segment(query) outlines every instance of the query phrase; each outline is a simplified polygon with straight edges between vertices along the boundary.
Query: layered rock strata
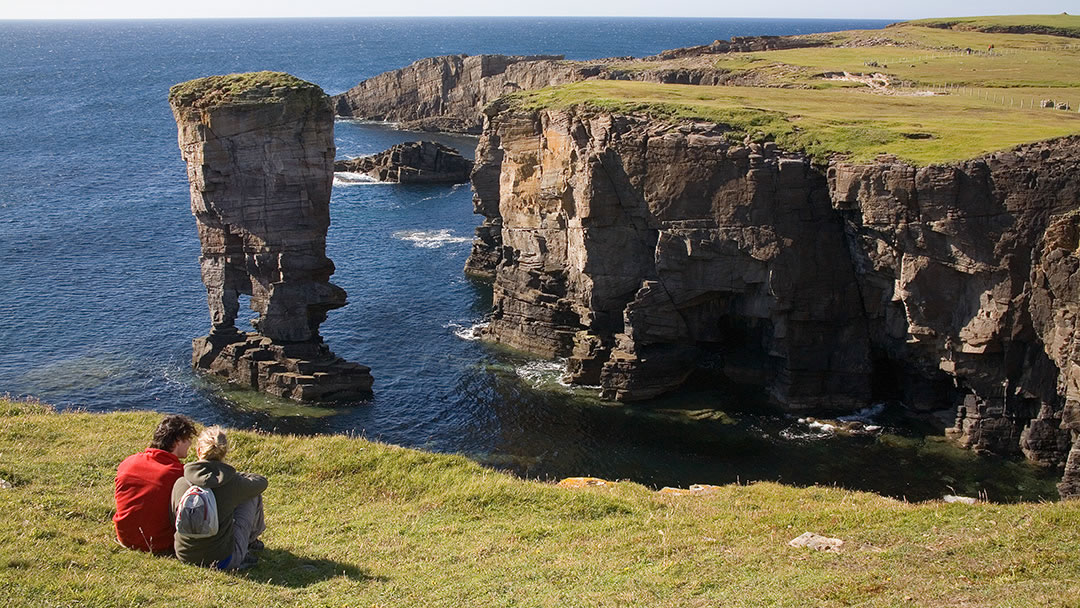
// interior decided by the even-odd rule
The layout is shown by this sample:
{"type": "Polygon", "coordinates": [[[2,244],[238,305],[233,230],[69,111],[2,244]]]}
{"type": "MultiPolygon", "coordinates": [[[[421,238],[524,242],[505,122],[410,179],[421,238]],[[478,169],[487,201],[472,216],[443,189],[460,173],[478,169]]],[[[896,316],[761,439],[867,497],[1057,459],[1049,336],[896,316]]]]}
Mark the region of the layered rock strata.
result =
{"type": "Polygon", "coordinates": [[[545,356],[567,357],[572,382],[600,385],[604,396],[624,400],[649,398],[680,385],[694,370],[716,370],[729,380],[763,386],[774,401],[791,411],[851,411],[875,399],[894,398],[915,410],[930,411],[957,406],[957,423],[949,433],[964,446],[1005,455],[1020,454],[1048,466],[1067,466],[1061,494],[1074,495],[1080,487],[1080,455],[1075,437],[1080,427],[1080,363],[1074,342],[1076,315],[1080,193],[1080,137],[1029,145],[975,160],[917,168],[887,157],[872,163],[817,166],[770,143],[731,143],[722,124],[662,122],[645,118],[568,110],[528,111],[494,106],[477,152],[475,209],[485,217],[468,269],[493,276],[494,307],[486,338],[545,356]]]}
{"type": "Polygon", "coordinates": [[[584,79],[577,68],[561,62],[563,56],[449,55],[422,59],[402,69],[380,74],[333,98],[337,114],[342,116],[398,122],[406,129],[472,132],[478,133],[482,125],[479,109],[500,96],[517,90],[538,88],[584,79]]]}
{"type": "Polygon", "coordinates": [[[457,150],[436,142],[422,141],[399,144],[377,154],[353,159],[339,160],[334,163],[334,171],[361,173],[383,182],[406,183],[448,183],[455,184],[468,182],[473,163],[463,157],[457,150]]]}
{"type": "Polygon", "coordinates": [[[187,164],[192,211],[195,216],[202,249],[200,264],[213,326],[208,336],[193,340],[193,367],[231,382],[295,400],[353,400],[369,395],[372,382],[368,367],[339,359],[327,348],[317,330],[330,310],[346,305],[346,292],[328,281],[335,267],[325,253],[334,160],[333,113],[327,96],[316,86],[285,74],[266,72],[204,78],[177,85],[170,90],[170,101],[178,127],[179,147],[187,164]],[[258,313],[253,333],[241,333],[235,327],[240,295],[250,296],[250,308],[258,313]]]}

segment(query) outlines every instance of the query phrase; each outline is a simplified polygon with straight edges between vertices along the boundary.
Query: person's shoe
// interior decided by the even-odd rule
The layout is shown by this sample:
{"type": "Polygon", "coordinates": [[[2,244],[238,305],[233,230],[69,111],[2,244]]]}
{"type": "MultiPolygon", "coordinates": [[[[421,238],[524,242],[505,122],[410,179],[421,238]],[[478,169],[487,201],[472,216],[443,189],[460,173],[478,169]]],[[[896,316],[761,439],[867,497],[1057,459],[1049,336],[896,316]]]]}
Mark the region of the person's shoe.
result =
{"type": "Polygon", "coordinates": [[[250,569],[258,563],[258,557],[250,553],[244,557],[244,560],[233,570],[238,571],[242,571],[250,569]]]}
{"type": "Polygon", "coordinates": [[[259,539],[256,539],[249,543],[249,548],[248,546],[249,551],[261,551],[265,549],[265,543],[259,539]]]}

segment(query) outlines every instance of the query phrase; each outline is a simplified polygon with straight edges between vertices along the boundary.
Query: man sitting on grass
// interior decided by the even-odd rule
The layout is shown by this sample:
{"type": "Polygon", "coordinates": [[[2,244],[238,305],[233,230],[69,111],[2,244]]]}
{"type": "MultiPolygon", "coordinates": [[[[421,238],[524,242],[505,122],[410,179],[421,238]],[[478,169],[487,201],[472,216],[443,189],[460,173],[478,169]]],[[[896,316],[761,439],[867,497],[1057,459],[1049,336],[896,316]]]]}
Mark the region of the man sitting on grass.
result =
{"type": "Polygon", "coordinates": [[[182,562],[216,567],[223,570],[242,570],[254,565],[258,559],[250,552],[262,549],[263,543],[257,538],[265,529],[261,494],[267,488],[268,480],[260,475],[239,472],[223,461],[228,449],[227,436],[219,426],[205,428],[196,441],[198,460],[185,465],[183,477],[177,479],[173,488],[171,505],[174,518],[179,503],[187,490],[193,485],[212,490],[218,515],[218,529],[215,535],[203,537],[195,537],[176,531],[174,539],[175,554],[182,562]]]}
{"type": "Polygon", "coordinates": [[[118,467],[115,483],[116,512],[113,518],[117,539],[124,547],[156,553],[172,554],[174,529],[169,507],[171,492],[176,480],[184,474],[181,459],[186,457],[197,429],[190,418],[180,415],[165,416],[155,430],[150,447],[125,459],[118,467]]]}

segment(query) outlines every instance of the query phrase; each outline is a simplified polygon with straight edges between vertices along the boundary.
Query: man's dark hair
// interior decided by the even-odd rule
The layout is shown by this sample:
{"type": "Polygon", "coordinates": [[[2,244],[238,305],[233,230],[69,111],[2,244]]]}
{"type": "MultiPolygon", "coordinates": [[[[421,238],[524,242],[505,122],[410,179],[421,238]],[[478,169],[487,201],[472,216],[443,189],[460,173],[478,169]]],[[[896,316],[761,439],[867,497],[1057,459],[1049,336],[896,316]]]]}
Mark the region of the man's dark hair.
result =
{"type": "Polygon", "coordinates": [[[196,428],[194,422],[186,416],[180,415],[171,415],[165,417],[155,429],[150,447],[168,451],[172,450],[176,443],[185,439],[193,438],[196,434],[196,428]]]}

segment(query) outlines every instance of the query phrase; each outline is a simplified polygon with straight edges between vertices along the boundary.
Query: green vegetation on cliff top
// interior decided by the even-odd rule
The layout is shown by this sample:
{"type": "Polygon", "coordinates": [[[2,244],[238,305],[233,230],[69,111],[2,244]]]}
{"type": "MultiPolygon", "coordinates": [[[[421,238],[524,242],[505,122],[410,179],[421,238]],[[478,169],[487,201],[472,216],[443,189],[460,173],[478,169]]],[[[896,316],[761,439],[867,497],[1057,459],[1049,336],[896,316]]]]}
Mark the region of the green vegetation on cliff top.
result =
{"type": "Polygon", "coordinates": [[[198,108],[206,108],[227,105],[250,103],[273,103],[281,100],[281,95],[286,89],[318,91],[319,96],[323,95],[321,88],[314,84],[282,72],[262,71],[213,76],[196,79],[173,85],[169,92],[170,103],[175,106],[188,106],[198,108]]]}
{"type": "MultiPolygon", "coordinates": [[[[824,35],[827,46],[760,52],[709,55],[670,62],[650,61],[616,66],[636,70],[674,67],[722,70],[756,86],[728,87],[665,85],[623,81],[590,81],[513,95],[512,102],[526,109],[582,107],[684,119],[702,119],[729,124],[740,138],[743,134],[774,139],[788,149],[803,149],[822,162],[837,154],[861,162],[884,152],[919,165],[967,159],[1020,144],[1080,133],[1080,40],[1060,36],[943,29],[910,22],[879,30],[853,31],[824,35]],[[1068,111],[1040,107],[1043,99],[1068,104],[1068,111]]],[[[979,19],[988,27],[995,23],[1064,27],[1080,21],[1080,17],[1057,15],[979,19]]]]}
{"type": "Polygon", "coordinates": [[[997,32],[1033,33],[1075,37],[1080,37],[1080,16],[1063,13],[1055,15],[1014,15],[952,18],[935,18],[910,21],[905,23],[914,25],[972,31],[997,32]]]}
{"type": "Polygon", "coordinates": [[[1080,561],[1080,502],[1005,505],[913,504],[832,488],[795,488],[766,483],[723,487],[710,496],[666,496],[632,483],[582,489],[566,489],[493,472],[458,456],[429,454],[347,437],[300,437],[231,431],[232,461],[238,468],[268,475],[266,549],[256,567],[240,575],[211,571],[123,549],[112,540],[112,478],[120,459],[145,447],[159,415],[151,413],[55,414],[44,406],[0,400],[0,477],[13,485],[0,491],[0,589],[11,606],[455,606],[1076,606],[1077,565],[1080,561]],[[842,553],[822,553],[790,547],[787,542],[807,530],[846,540],[842,553]]]}

